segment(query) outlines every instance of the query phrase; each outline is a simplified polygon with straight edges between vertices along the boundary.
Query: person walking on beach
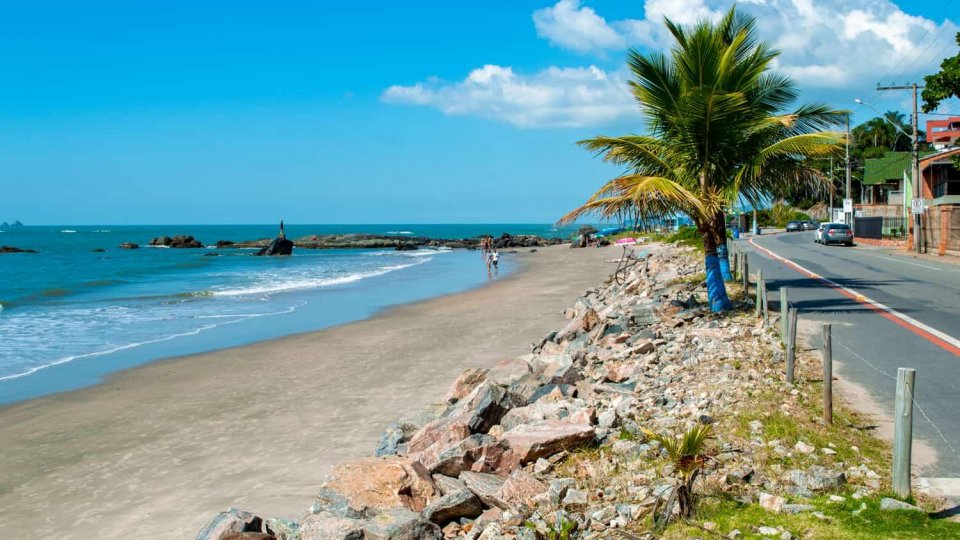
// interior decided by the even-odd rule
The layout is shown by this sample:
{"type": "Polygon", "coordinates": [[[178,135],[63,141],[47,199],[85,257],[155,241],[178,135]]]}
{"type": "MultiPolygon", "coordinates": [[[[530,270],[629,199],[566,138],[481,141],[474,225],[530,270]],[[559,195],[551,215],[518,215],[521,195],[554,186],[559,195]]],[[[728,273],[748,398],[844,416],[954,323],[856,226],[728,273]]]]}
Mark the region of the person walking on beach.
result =
{"type": "Polygon", "coordinates": [[[495,248],[491,253],[490,258],[494,273],[498,274],[498,269],[499,253],[495,248]]]}

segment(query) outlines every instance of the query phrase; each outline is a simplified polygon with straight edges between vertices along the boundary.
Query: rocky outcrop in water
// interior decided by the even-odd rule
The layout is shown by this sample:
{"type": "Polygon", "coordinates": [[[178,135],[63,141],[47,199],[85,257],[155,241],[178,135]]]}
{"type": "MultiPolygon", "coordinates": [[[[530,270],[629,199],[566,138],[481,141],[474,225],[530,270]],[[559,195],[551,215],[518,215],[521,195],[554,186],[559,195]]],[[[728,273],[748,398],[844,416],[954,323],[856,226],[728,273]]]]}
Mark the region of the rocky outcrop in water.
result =
{"type": "MultiPolygon", "coordinates": [[[[448,239],[386,235],[362,234],[329,234],[304,236],[293,240],[293,245],[298,248],[307,249],[345,249],[354,248],[410,250],[422,248],[437,248],[441,247],[475,249],[479,248],[480,238],[448,239]]],[[[494,247],[498,249],[522,247],[541,247],[563,243],[560,238],[546,238],[533,235],[511,235],[504,233],[493,241],[494,247]]],[[[218,241],[218,247],[246,248],[266,248],[273,241],[267,238],[258,240],[233,242],[227,241],[218,241]]]]}
{"type": "Polygon", "coordinates": [[[0,223],[0,229],[15,228],[19,228],[25,226],[18,220],[13,221],[15,222],[10,223],[4,222],[0,223]]]}
{"type": "Polygon", "coordinates": [[[173,248],[200,248],[204,246],[201,242],[190,235],[177,235],[172,237],[168,236],[163,236],[155,238],[150,241],[150,246],[161,246],[173,248]]]}
{"type": "Polygon", "coordinates": [[[0,253],[37,253],[36,250],[29,249],[25,249],[12,246],[0,246],[0,253]]]}
{"type": "Polygon", "coordinates": [[[119,248],[124,249],[137,249],[140,247],[139,244],[131,242],[124,242],[119,245],[119,248]]]}

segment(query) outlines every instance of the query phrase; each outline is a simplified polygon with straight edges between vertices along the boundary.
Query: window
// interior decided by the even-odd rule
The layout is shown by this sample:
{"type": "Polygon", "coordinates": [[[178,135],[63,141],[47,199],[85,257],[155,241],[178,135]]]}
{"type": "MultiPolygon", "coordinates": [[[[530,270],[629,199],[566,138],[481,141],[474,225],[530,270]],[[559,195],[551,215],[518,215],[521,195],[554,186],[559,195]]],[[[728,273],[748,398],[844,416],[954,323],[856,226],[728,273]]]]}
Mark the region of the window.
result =
{"type": "Polygon", "coordinates": [[[950,195],[960,195],[960,172],[950,164],[938,164],[933,166],[933,172],[932,176],[933,184],[933,197],[937,198],[950,195]]]}

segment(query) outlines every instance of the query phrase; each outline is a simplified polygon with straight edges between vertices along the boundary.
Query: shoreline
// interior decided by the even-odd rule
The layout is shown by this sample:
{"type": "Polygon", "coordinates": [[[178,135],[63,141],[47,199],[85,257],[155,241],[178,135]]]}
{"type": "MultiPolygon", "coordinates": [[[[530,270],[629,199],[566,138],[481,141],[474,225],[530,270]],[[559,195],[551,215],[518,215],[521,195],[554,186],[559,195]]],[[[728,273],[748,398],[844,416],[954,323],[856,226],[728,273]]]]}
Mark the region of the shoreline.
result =
{"type": "Polygon", "coordinates": [[[115,373],[98,385],[0,407],[0,468],[13,472],[0,483],[0,520],[27,534],[55,534],[66,539],[81,529],[100,538],[129,537],[157,538],[190,537],[214,513],[232,505],[261,508],[276,515],[298,516],[332,465],[348,458],[371,454],[384,427],[399,416],[416,412],[440,398],[463,368],[488,366],[500,358],[528,353],[527,345],[563,322],[561,311],[585,288],[597,284],[611,269],[600,262],[612,254],[607,250],[570,250],[564,246],[517,254],[520,269],[489,285],[380,310],[370,318],[239,347],[158,361],[115,373]],[[71,516],[56,510],[70,507],[71,516]]]}
{"type": "MultiPolygon", "coordinates": [[[[0,378],[0,408],[38,398],[82,389],[102,383],[117,373],[145,365],[181,357],[208,353],[318,331],[369,318],[391,307],[413,303],[486,286],[491,283],[467,250],[448,250],[440,258],[431,256],[410,258],[411,263],[401,263],[401,267],[385,266],[369,274],[360,269],[344,282],[297,290],[277,290],[281,295],[251,312],[239,312],[233,319],[177,328],[130,340],[121,335],[109,349],[75,352],[0,378]],[[429,263],[422,276],[406,272],[406,267],[429,263]],[[337,310],[339,303],[346,307],[337,310]]],[[[519,267],[517,251],[513,251],[496,280],[508,279],[519,267]]],[[[365,255],[379,250],[341,250],[365,255]]]]}

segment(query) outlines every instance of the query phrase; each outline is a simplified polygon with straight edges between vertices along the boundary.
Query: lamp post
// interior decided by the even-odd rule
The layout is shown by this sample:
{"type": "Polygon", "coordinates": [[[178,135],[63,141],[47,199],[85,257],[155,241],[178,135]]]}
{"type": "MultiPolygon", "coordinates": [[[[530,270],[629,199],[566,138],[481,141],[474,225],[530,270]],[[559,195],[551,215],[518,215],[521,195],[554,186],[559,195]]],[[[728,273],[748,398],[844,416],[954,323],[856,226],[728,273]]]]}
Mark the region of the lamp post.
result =
{"type": "MultiPolygon", "coordinates": [[[[919,167],[919,144],[917,126],[916,110],[914,111],[913,126],[913,135],[909,134],[898,125],[881,113],[873,106],[857,98],[854,102],[869,108],[879,115],[879,117],[891,124],[897,130],[902,134],[908,137],[912,142],[912,158],[911,169],[913,196],[915,198],[922,198],[919,167]]],[[[921,230],[922,224],[920,214],[914,214],[914,246],[915,252],[919,254],[921,251],[921,230]]]]}

